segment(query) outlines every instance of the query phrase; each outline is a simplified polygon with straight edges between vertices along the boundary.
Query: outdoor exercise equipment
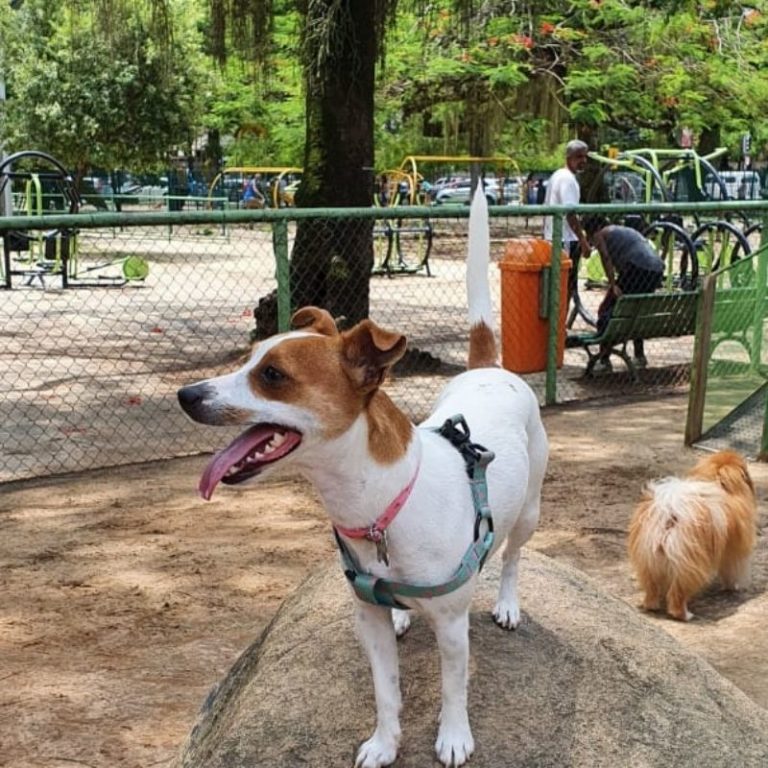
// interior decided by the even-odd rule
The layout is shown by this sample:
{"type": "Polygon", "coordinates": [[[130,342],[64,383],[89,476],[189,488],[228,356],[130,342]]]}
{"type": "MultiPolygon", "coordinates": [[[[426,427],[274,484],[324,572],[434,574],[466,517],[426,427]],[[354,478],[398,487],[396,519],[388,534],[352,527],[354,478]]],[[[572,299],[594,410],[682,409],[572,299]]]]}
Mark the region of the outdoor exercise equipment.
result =
{"type": "MultiPolygon", "coordinates": [[[[422,219],[384,219],[376,223],[373,233],[374,237],[374,267],[371,273],[375,275],[385,274],[390,277],[399,274],[413,274],[425,269],[427,276],[431,276],[429,262],[433,241],[434,231],[429,217],[422,219]]],[[[415,193],[413,176],[399,168],[382,172],[377,176],[374,192],[374,206],[382,208],[404,206],[419,198],[415,193]]]]}
{"type": "Polygon", "coordinates": [[[241,203],[245,184],[254,176],[260,176],[261,190],[269,207],[290,207],[294,205],[295,184],[304,171],[301,167],[247,165],[227,167],[215,176],[209,187],[209,207],[219,206],[222,197],[239,207],[241,203]]]}
{"type": "MultiPolygon", "coordinates": [[[[726,148],[722,147],[702,156],[692,149],[665,149],[644,148],[621,151],[610,157],[591,152],[589,157],[606,167],[595,183],[605,185],[605,174],[625,173],[624,185],[612,185],[611,202],[635,202],[650,203],[655,200],[674,202],[697,202],[714,199],[723,200],[734,199],[720,173],[712,162],[726,153],[726,148]]],[[[750,254],[749,234],[759,230],[750,226],[746,216],[740,212],[721,214],[722,218],[708,219],[694,212],[686,219],[679,215],[669,216],[660,221],[648,222],[647,215],[625,214],[622,223],[639,228],[653,242],[666,265],[667,288],[674,282],[694,287],[700,270],[703,275],[750,254]],[[747,227],[743,233],[738,225],[739,221],[747,227]]],[[[593,187],[588,194],[588,199],[596,200],[599,191],[593,187]]],[[[738,272],[742,279],[748,279],[747,271],[738,272]]]]}
{"type": "MultiPolygon", "coordinates": [[[[650,203],[655,201],[666,202],[697,202],[713,198],[709,189],[717,187],[718,191],[717,199],[726,200],[731,199],[727,186],[712,161],[726,153],[727,149],[722,147],[702,156],[692,149],[664,148],[642,148],[620,151],[608,156],[593,152],[589,153],[589,157],[604,167],[603,174],[596,177],[595,184],[605,185],[607,174],[619,174],[619,184],[612,185],[612,202],[627,202],[650,203]]],[[[585,197],[590,201],[596,201],[600,190],[594,187],[589,189],[585,197]]]]}
{"type": "MultiPolygon", "coordinates": [[[[426,168],[432,168],[432,176],[441,171],[453,175],[461,169],[462,194],[456,198],[456,203],[469,203],[472,177],[483,180],[489,172],[494,176],[494,191],[490,204],[518,203],[520,198],[504,199],[513,180],[517,181],[520,174],[519,168],[513,159],[506,156],[434,155],[407,155],[398,169],[385,170],[376,175],[373,204],[378,207],[395,207],[409,205],[429,206],[433,203],[434,184],[426,178],[426,168]]],[[[375,264],[372,274],[413,274],[423,270],[431,277],[429,260],[435,232],[431,220],[427,217],[420,219],[399,220],[385,219],[374,228],[375,264]]]]}
{"type": "MultiPolygon", "coordinates": [[[[129,255],[86,266],[81,266],[77,230],[72,228],[34,229],[12,229],[3,231],[3,260],[2,279],[6,289],[12,288],[12,275],[23,276],[25,285],[31,286],[37,282],[44,288],[46,275],[60,275],[63,288],[121,286],[130,281],[142,281],[148,276],[149,267],[145,260],[137,255],[129,255]],[[118,267],[120,274],[95,274],[106,268],[118,267]]],[[[78,214],[80,200],[72,178],[61,163],[50,155],[36,150],[27,150],[10,155],[0,163],[0,195],[6,185],[10,185],[16,215],[44,218],[47,214],[58,213],[78,214]]]]}
{"type": "MultiPolygon", "coordinates": [[[[43,217],[48,213],[78,213],[79,199],[72,180],[64,167],[53,157],[43,152],[28,150],[9,155],[0,162],[0,195],[9,185],[15,212],[22,215],[43,217]]],[[[42,285],[46,273],[61,274],[64,287],[67,283],[72,259],[76,249],[76,232],[70,229],[30,230],[10,229],[3,231],[3,282],[6,289],[12,288],[12,275],[24,276],[25,284],[31,284],[37,279],[42,285]]]]}
{"type": "MultiPolygon", "coordinates": [[[[734,223],[723,220],[702,223],[691,236],[697,249],[697,256],[704,272],[713,272],[733,264],[751,253],[751,246],[747,237],[734,223]]],[[[730,279],[734,285],[747,285],[754,276],[752,270],[751,263],[746,261],[728,273],[730,279]]]]}
{"type": "Polygon", "coordinates": [[[699,263],[697,251],[694,241],[682,225],[670,220],[657,220],[642,229],[642,234],[654,244],[657,254],[665,264],[664,279],[664,286],[667,291],[677,288],[684,290],[694,290],[698,284],[699,276],[699,263]]]}
{"type": "Polygon", "coordinates": [[[698,201],[710,197],[705,188],[705,177],[719,187],[723,199],[727,199],[728,195],[726,186],[711,161],[727,153],[727,148],[721,147],[705,155],[698,154],[695,150],[686,148],[644,148],[628,150],[623,154],[636,159],[642,158],[652,165],[660,174],[673,201],[698,201]],[[685,172],[690,173],[691,184],[679,184],[681,176],[685,172]]]}
{"type": "Polygon", "coordinates": [[[649,158],[628,151],[609,156],[594,152],[589,152],[589,158],[602,166],[602,173],[597,174],[592,184],[584,196],[584,202],[599,202],[604,187],[609,187],[608,182],[614,180],[611,176],[615,175],[616,183],[610,184],[613,199],[608,202],[643,203],[651,203],[655,201],[666,202],[670,200],[670,193],[658,167],[649,158]]]}

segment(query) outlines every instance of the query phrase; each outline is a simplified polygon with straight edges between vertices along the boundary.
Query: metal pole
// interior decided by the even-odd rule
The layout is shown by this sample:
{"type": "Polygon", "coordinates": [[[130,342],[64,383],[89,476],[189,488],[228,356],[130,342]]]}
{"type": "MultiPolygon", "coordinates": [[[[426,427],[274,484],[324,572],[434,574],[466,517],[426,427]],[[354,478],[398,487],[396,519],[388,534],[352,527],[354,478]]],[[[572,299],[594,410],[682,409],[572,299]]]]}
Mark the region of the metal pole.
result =
{"type": "MultiPolygon", "coordinates": [[[[11,183],[6,183],[0,195],[0,216],[11,216],[13,212],[11,190],[11,183]]],[[[6,100],[6,90],[3,72],[0,69],[0,112],[4,111],[4,104],[6,100]]],[[[3,137],[0,135],[0,164],[6,156],[4,149],[3,137]]]]}
{"type": "Polygon", "coordinates": [[[553,218],[550,269],[548,312],[549,323],[548,332],[548,346],[545,388],[545,405],[555,404],[557,400],[557,351],[559,336],[561,332],[560,323],[560,301],[568,301],[567,295],[564,297],[560,295],[561,274],[561,263],[563,220],[562,214],[555,214],[553,218]]]}
{"type": "Polygon", "coordinates": [[[756,285],[754,318],[753,319],[753,331],[751,343],[751,363],[753,370],[759,370],[762,358],[763,332],[763,323],[765,318],[766,298],[766,291],[768,287],[768,260],[766,252],[768,244],[768,213],[762,212],[762,221],[763,225],[755,270],[756,285]]]}
{"type": "MultiPolygon", "coordinates": [[[[766,249],[768,245],[768,213],[763,210],[762,215],[763,228],[761,234],[758,262],[756,266],[756,281],[757,285],[755,327],[752,347],[753,364],[759,371],[762,357],[762,335],[765,312],[766,281],[768,277],[768,269],[766,249]]],[[[760,449],[758,459],[762,461],[768,461],[768,396],[764,408],[764,415],[760,449]]]]}
{"type": "Polygon", "coordinates": [[[273,244],[276,261],[277,295],[278,328],[279,332],[284,332],[290,329],[291,305],[289,248],[288,227],[287,219],[276,221],[273,226],[273,244]]]}

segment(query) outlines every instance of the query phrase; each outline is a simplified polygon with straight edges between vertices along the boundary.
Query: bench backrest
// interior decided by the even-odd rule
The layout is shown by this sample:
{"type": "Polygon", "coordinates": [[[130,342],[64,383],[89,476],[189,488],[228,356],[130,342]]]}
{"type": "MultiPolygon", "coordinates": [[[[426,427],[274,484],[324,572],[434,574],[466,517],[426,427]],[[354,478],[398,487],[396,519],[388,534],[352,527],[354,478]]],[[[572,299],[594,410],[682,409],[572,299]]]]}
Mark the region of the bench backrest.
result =
{"type": "Polygon", "coordinates": [[[637,294],[626,294],[619,297],[613,309],[611,318],[602,336],[602,340],[606,343],[624,341],[635,338],[674,337],[694,334],[695,327],[698,292],[688,292],[637,294]]]}

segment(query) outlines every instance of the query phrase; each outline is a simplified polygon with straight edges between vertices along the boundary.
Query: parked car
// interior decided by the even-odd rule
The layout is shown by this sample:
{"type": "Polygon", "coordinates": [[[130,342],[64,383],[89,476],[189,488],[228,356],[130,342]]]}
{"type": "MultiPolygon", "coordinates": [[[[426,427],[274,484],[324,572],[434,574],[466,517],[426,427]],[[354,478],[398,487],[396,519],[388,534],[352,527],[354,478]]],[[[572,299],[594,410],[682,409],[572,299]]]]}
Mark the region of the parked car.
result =
{"type": "Polygon", "coordinates": [[[710,199],[715,200],[727,199],[738,200],[747,200],[762,199],[762,186],[760,177],[757,171],[751,170],[742,170],[738,171],[722,171],[718,174],[725,187],[727,198],[724,198],[722,187],[711,173],[704,178],[704,189],[710,199]]]}
{"type": "Polygon", "coordinates": [[[168,176],[161,176],[151,174],[141,177],[142,184],[133,194],[141,204],[153,204],[162,201],[164,197],[169,194],[169,180],[168,176]]]}
{"type": "Polygon", "coordinates": [[[125,195],[134,195],[138,193],[142,186],[141,181],[129,174],[120,174],[120,185],[118,189],[118,194],[125,195]]]}
{"type": "MultiPolygon", "coordinates": [[[[489,205],[519,205],[521,201],[521,191],[522,187],[521,180],[516,178],[506,178],[500,191],[499,179],[491,178],[484,181],[484,192],[489,205]]],[[[470,181],[468,179],[464,182],[453,186],[446,186],[439,190],[435,196],[435,204],[469,204],[471,197],[472,190],[470,181]]]]}
{"type": "Polygon", "coordinates": [[[433,202],[437,202],[437,197],[442,191],[455,188],[469,186],[471,180],[469,176],[463,175],[450,175],[438,178],[435,182],[430,184],[429,189],[429,194],[430,198],[433,202]]]}

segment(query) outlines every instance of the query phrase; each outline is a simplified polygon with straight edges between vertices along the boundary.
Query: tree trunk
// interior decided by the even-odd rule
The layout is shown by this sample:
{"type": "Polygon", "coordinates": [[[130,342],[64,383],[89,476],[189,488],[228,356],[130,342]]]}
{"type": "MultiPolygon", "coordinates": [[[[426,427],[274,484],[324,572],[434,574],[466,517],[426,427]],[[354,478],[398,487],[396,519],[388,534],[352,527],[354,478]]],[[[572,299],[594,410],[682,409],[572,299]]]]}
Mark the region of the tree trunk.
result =
{"type": "MultiPolygon", "coordinates": [[[[323,0],[309,4],[305,21],[306,129],[304,173],[296,199],[299,207],[369,207],[372,201],[374,148],[373,141],[374,85],[377,43],[372,3],[323,0]]],[[[343,315],[350,324],[367,317],[369,309],[369,279],[373,262],[372,220],[338,219],[312,219],[299,222],[291,260],[292,308],[310,305],[325,307],[336,316],[343,315]]]]}
{"type": "MultiPolygon", "coordinates": [[[[699,140],[698,153],[701,155],[709,154],[721,146],[721,129],[719,125],[705,127],[702,131],[699,140]]],[[[715,164],[721,167],[728,167],[724,165],[725,157],[716,160],[715,164]]]]}

